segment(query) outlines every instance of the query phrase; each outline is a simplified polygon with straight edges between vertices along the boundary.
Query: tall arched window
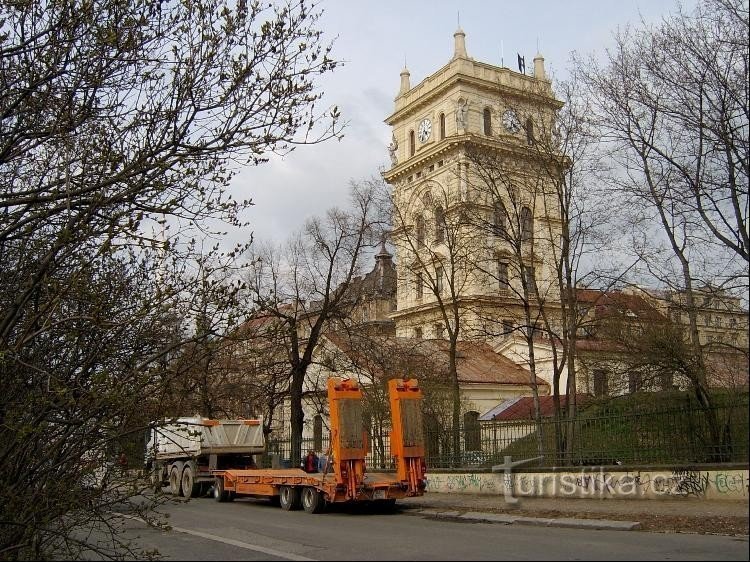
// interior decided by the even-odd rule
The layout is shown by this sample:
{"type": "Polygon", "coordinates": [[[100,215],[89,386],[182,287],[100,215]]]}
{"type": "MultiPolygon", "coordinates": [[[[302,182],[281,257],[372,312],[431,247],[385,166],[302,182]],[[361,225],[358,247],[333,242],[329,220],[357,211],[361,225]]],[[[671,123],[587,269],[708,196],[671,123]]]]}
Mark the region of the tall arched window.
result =
{"type": "Polygon", "coordinates": [[[425,223],[424,218],[419,214],[416,219],[416,239],[418,247],[424,247],[425,243],[425,223]]]}
{"type": "Polygon", "coordinates": [[[478,419],[479,417],[479,413],[475,411],[470,411],[465,413],[463,417],[465,451],[476,451],[481,450],[481,433],[478,419]]]}
{"type": "Polygon", "coordinates": [[[428,467],[429,466],[434,466],[433,462],[436,463],[440,460],[440,438],[443,433],[440,429],[440,424],[433,415],[426,412],[423,418],[425,443],[425,454],[428,467]]]}
{"type": "Polygon", "coordinates": [[[413,130],[412,129],[409,133],[409,146],[410,154],[412,157],[415,153],[415,134],[413,130]]]}
{"type": "Polygon", "coordinates": [[[493,213],[493,221],[494,233],[498,236],[504,237],[506,234],[506,209],[501,201],[497,201],[494,206],[493,213]]]}
{"type": "Polygon", "coordinates": [[[529,207],[524,206],[521,210],[521,222],[520,227],[521,241],[527,242],[531,240],[533,235],[533,218],[532,213],[529,207]]]}
{"type": "Polygon", "coordinates": [[[485,108],[483,114],[483,118],[484,134],[489,136],[493,135],[492,134],[491,112],[489,108],[485,108]]]}
{"type": "Polygon", "coordinates": [[[445,114],[441,113],[439,117],[440,137],[441,140],[445,138],[446,137],[445,118],[445,114]]]}
{"type": "Polygon", "coordinates": [[[445,239],[446,230],[445,215],[442,207],[438,206],[435,210],[435,242],[443,242],[445,239]]]}
{"type": "Polygon", "coordinates": [[[602,369],[596,369],[593,371],[594,395],[598,397],[602,396],[606,396],[608,392],[608,374],[606,370],[602,369]]]}
{"type": "Polygon", "coordinates": [[[317,451],[323,451],[323,421],[322,416],[319,414],[314,417],[313,424],[313,448],[317,451]]]}

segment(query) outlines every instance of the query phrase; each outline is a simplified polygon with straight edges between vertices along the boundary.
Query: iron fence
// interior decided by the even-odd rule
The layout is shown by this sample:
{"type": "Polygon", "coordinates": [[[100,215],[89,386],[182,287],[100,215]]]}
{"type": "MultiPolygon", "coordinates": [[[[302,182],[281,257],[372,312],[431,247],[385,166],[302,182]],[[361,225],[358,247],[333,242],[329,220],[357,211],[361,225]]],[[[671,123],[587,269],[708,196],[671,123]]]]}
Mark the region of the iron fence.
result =
{"type": "MultiPolygon", "coordinates": [[[[457,427],[425,428],[424,437],[426,463],[429,468],[486,468],[502,463],[505,456],[521,459],[543,457],[530,466],[582,466],[748,462],[749,436],[748,395],[743,395],[730,404],[704,409],[688,402],[677,407],[663,408],[640,408],[627,411],[596,410],[594,415],[582,411],[574,420],[544,418],[538,425],[534,420],[478,422],[457,427]]],[[[372,470],[394,468],[386,431],[383,438],[371,438],[367,466],[372,470]]],[[[269,453],[278,455],[282,459],[289,459],[290,442],[288,438],[271,438],[269,442],[269,453]]],[[[328,450],[328,439],[303,439],[303,456],[309,448],[324,453],[328,450]]]]}

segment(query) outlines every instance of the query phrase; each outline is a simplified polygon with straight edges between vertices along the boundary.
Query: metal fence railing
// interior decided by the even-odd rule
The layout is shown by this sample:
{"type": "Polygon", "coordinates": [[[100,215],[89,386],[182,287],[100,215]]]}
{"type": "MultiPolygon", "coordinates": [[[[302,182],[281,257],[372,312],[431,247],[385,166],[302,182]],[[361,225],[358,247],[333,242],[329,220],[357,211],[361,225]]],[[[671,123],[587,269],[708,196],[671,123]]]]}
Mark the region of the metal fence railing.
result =
{"type": "MultiPolygon", "coordinates": [[[[558,422],[547,417],[539,425],[532,420],[480,422],[462,425],[456,429],[448,427],[426,428],[424,434],[427,468],[487,468],[500,463],[508,455],[516,459],[543,457],[536,464],[540,466],[581,466],[747,462],[749,445],[748,397],[744,394],[732,403],[705,409],[688,402],[678,407],[624,410],[599,410],[581,412],[571,423],[564,419],[558,422]]],[[[393,468],[387,434],[384,439],[371,438],[367,466],[372,470],[393,468]]],[[[269,441],[269,453],[279,455],[281,459],[289,459],[290,442],[288,438],[277,439],[272,437],[269,441]]],[[[326,453],[328,440],[303,439],[303,455],[310,448],[326,453]]]]}

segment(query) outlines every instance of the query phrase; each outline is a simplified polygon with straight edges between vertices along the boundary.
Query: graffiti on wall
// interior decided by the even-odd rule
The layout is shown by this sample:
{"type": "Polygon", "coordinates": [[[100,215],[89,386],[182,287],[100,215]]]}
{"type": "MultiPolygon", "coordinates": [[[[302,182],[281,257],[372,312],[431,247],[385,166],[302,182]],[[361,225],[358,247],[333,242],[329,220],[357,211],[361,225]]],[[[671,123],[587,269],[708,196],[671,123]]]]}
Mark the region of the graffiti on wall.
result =
{"type": "Polygon", "coordinates": [[[720,498],[747,498],[750,481],[747,470],[723,471],[704,471],[679,468],[671,471],[601,472],[562,473],[428,474],[427,491],[490,494],[512,494],[516,496],[575,497],[648,497],[663,496],[704,498],[708,496],[720,498]]]}

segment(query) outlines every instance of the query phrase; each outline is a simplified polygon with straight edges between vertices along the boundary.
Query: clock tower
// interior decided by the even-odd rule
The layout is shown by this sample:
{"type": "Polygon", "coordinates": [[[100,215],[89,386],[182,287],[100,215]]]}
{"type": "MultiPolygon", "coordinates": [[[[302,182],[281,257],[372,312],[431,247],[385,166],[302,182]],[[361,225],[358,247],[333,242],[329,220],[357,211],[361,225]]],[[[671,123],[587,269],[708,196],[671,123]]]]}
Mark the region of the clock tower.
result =
{"type": "Polygon", "coordinates": [[[523,301],[554,303],[560,301],[555,282],[554,253],[560,239],[559,211],[549,193],[549,159],[545,160],[540,147],[562,104],[554,97],[541,54],[535,57],[533,75],[479,62],[468,56],[464,32],[459,28],[454,35],[454,56],[445,66],[412,87],[408,69],[403,68],[394,111],[385,121],[392,129],[391,157],[392,167],[383,174],[393,193],[393,241],[399,272],[396,310],[392,315],[398,337],[446,338],[448,330],[460,324],[460,339],[497,339],[523,321],[523,301]]]}

